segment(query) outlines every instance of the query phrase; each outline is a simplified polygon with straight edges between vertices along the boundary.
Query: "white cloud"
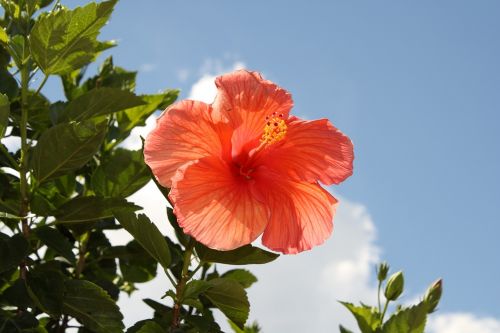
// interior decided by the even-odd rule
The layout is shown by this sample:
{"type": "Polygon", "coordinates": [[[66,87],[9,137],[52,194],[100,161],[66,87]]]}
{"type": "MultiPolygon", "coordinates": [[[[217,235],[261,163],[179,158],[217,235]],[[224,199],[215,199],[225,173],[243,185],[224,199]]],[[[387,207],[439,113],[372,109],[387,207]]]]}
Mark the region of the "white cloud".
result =
{"type": "Polygon", "coordinates": [[[215,84],[215,79],[217,76],[227,72],[245,68],[245,64],[239,61],[234,63],[228,68],[223,67],[218,63],[213,64],[210,60],[207,65],[203,65],[206,67],[206,71],[197,82],[195,82],[191,88],[188,98],[189,99],[202,101],[206,103],[212,103],[216,95],[217,91],[215,84]]]}
{"type": "Polygon", "coordinates": [[[178,70],[177,71],[177,79],[181,82],[185,82],[189,77],[191,73],[190,69],[182,68],[178,70]]]}
{"type": "Polygon", "coordinates": [[[154,71],[157,67],[157,65],[156,64],[148,63],[144,63],[139,66],[139,71],[142,72],[150,72],[154,71]]]}
{"type": "Polygon", "coordinates": [[[496,333],[500,332],[500,320],[492,317],[479,317],[470,313],[462,312],[464,313],[447,313],[431,315],[428,325],[428,329],[429,333],[496,333]]]}

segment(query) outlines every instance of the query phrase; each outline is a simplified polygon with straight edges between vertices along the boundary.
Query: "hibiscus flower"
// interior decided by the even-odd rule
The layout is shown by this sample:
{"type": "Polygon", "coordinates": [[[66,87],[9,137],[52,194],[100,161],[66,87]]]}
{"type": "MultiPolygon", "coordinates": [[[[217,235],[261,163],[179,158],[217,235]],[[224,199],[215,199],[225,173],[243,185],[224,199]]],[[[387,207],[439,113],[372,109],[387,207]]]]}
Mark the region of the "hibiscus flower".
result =
{"type": "Polygon", "coordinates": [[[337,201],[332,195],[320,186],[319,182],[328,185],[340,183],[353,173],[353,146],[349,138],[343,134],[326,119],[306,121],[289,114],[293,104],[291,96],[288,92],[255,72],[240,70],[216,78],[217,96],[212,104],[189,100],[183,100],[167,108],[157,122],[156,128],[149,134],[145,142],[145,161],[149,165],[160,184],[171,189],[169,196],[174,206],[174,212],[183,231],[210,248],[222,250],[231,250],[250,243],[262,234],[262,243],[269,248],[286,254],[297,253],[311,248],[324,242],[332,232],[334,215],[337,201]]]}

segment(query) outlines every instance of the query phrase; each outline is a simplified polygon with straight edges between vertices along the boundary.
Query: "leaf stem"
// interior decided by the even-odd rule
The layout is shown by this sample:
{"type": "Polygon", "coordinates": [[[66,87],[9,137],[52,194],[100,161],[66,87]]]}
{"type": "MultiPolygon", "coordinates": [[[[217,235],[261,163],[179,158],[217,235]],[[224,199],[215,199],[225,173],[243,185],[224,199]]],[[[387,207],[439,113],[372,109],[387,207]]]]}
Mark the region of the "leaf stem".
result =
{"type": "Polygon", "coordinates": [[[37,90],[36,89],[35,95],[38,95],[45,84],[47,82],[49,75],[45,74],[44,78],[37,90]]]}
{"type": "MultiPolygon", "coordinates": [[[[21,146],[21,152],[19,164],[20,180],[20,195],[21,199],[19,216],[21,217],[22,232],[25,238],[28,239],[30,234],[30,228],[26,217],[29,211],[29,194],[27,178],[28,166],[27,167],[28,155],[27,131],[28,113],[28,107],[27,98],[29,86],[29,69],[27,64],[24,64],[21,69],[21,119],[20,124],[21,146]]],[[[27,270],[25,260],[23,260],[20,265],[20,275],[22,279],[25,279],[27,270]]]]}
{"type": "Polygon", "coordinates": [[[78,260],[76,264],[75,273],[75,279],[79,279],[82,272],[85,266],[85,258],[88,240],[90,235],[87,231],[82,237],[82,240],[80,241],[79,252],[79,256],[78,260]]]}
{"type": "Polygon", "coordinates": [[[177,284],[177,283],[174,278],[169,272],[166,268],[165,270],[164,270],[167,277],[173,286],[176,286],[177,284]]]}
{"type": "Polygon", "coordinates": [[[179,328],[180,319],[181,301],[185,285],[190,278],[189,271],[189,267],[191,262],[191,258],[193,250],[195,244],[195,240],[191,237],[185,251],[183,261],[183,267],[180,281],[179,282],[176,287],[176,296],[174,305],[172,323],[171,328],[179,328]]]}
{"type": "Polygon", "coordinates": [[[0,149],[4,155],[8,160],[11,165],[12,168],[16,170],[18,170],[19,166],[17,161],[13,158],[3,144],[0,144],[0,149]]]}

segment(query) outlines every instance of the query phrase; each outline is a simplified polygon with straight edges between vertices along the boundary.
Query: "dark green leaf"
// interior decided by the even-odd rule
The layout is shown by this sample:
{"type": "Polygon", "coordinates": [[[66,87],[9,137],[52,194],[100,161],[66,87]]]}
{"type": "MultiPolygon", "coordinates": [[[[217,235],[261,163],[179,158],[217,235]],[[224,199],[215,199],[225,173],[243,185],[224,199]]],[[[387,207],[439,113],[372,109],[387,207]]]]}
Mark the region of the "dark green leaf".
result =
{"type": "Polygon", "coordinates": [[[4,311],[0,309],[0,327],[2,333],[19,333],[36,332],[35,330],[39,324],[34,314],[33,314],[28,311],[17,311],[15,313],[4,311]]]}
{"type": "Polygon", "coordinates": [[[115,303],[103,289],[91,282],[82,280],[68,280],[65,284],[66,289],[63,302],[63,313],[67,314],[75,318],[87,328],[98,333],[122,333],[124,326],[122,322],[123,317],[118,307],[115,303]]]}
{"type": "Polygon", "coordinates": [[[253,283],[257,282],[257,278],[249,271],[244,269],[236,269],[225,272],[220,278],[224,278],[231,279],[239,283],[245,288],[249,288],[253,283]]]}
{"type": "Polygon", "coordinates": [[[150,179],[150,174],[148,168],[144,162],[143,156],[141,151],[133,151],[122,149],[115,149],[109,158],[105,159],[103,163],[94,171],[91,182],[94,192],[99,195],[113,197],[128,197],[147,184],[150,179]]]}
{"type": "Polygon", "coordinates": [[[68,73],[88,63],[93,60],[100,47],[99,43],[96,39],[102,26],[107,22],[116,3],[116,0],[112,0],[99,3],[91,3],[83,7],[79,7],[73,10],[69,10],[62,8],[49,14],[42,14],[37,20],[31,31],[30,38],[30,45],[33,57],[45,74],[61,74],[68,73]]]}
{"type": "Polygon", "coordinates": [[[22,308],[32,307],[33,303],[28,293],[25,282],[24,280],[19,278],[13,283],[10,287],[3,291],[3,296],[8,303],[12,305],[22,308]]]}
{"type": "Polygon", "coordinates": [[[240,329],[237,325],[232,322],[233,321],[228,320],[229,324],[231,328],[236,333],[257,333],[261,332],[261,328],[260,327],[256,322],[252,323],[253,324],[249,326],[245,326],[244,329],[240,329]]]}
{"type": "Polygon", "coordinates": [[[427,314],[428,310],[428,305],[424,302],[422,302],[417,305],[412,307],[401,310],[394,314],[387,320],[383,326],[382,331],[384,333],[398,333],[402,332],[409,333],[423,333],[425,328],[427,314]]]}
{"type": "Polygon", "coordinates": [[[8,124],[8,120],[10,109],[10,104],[9,100],[7,96],[1,93],[0,94],[0,138],[2,138],[5,133],[8,124]]]}
{"type": "Polygon", "coordinates": [[[120,267],[124,280],[133,283],[140,283],[149,281],[156,276],[157,267],[157,263],[155,259],[151,257],[137,241],[133,240],[124,247],[126,254],[119,257],[120,267]]]}
{"type": "Polygon", "coordinates": [[[100,69],[99,74],[86,80],[76,92],[76,96],[82,93],[98,87],[110,87],[133,92],[135,88],[135,84],[137,72],[133,71],[128,71],[120,67],[114,65],[112,57],[108,57],[101,66],[100,69]]]}
{"type": "Polygon", "coordinates": [[[118,209],[124,209],[132,211],[140,209],[141,207],[135,205],[121,198],[107,198],[90,196],[88,197],[76,197],[58,208],[54,215],[59,223],[73,223],[93,221],[113,216],[113,210],[118,209]]]}
{"type": "Polygon", "coordinates": [[[128,109],[117,114],[117,120],[121,131],[129,131],[138,126],[144,126],[146,120],[151,114],[157,110],[166,108],[169,105],[175,101],[178,96],[179,92],[178,90],[168,90],[163,93],[152,95],[146,95],[140,96],[146,104],[128,109]]]}
{"type": "Polygon", "coordinates": [[[232,321],[239,327],[243,328],[249,314],[249,309],[250,305],[248,301],[247,295],[243,287],[237,282],[229,279],[219,278],[208,281],[211,287],[204,294],[208,299],[232,321]]]}
{"type": "Polygon", "coordinates": [[[63,299],[65,288],[65,276],[59,271],[54,269],[50,269],[50,267],[44,268],[43,266],[29,272],[27,279],[28,291],[31,297],[37,306],[44,311],[49,313],[57,318],[61,314],[63,303],[63,299]]]}
{"type": "Polygon", "coordinates": [[[163,236],[158,229],[149,219],[146,215],[141,214],[138,216],[132,212],[121,210],[115,210],[114,214],[119,222],[142,246],[146,251],[166,269],[168,268],[171,262],[171,258],[168,246],[163,236]]]}
{"type": "Polygon", "coordinates": [[[33,151],[30,163],[32,169],[35,177],[40,183],[47,180],[80,168],[97,152],[104,138],[107,129],[106,122],[96,124],[90,121],[85,121],[78,123],[67,123],[56,125],[43,133],[33,151]]]}
{"type": "Polygon", "coordinates": [[[142,325],[140,329],[135,332],[139,333],[165,333],[165,331],[160,325],[155,322],[151,320],[149,321],[148,321],[143,325],[142,325]]]}
{"type": "Polygon", "coordinates": [[[207,281],[201,280],[192,280],[186,284],[183,294],[183,299],[190,299],[188,298],[196,299],[198,296],[200,294],[211,288],[211,286],[207,281]]]}
{"type": "Polygon", "coordinates": [[[186,316],[186,321],[189,325],[193,327],[193,330],[187,330],[187,332],[206,333],[222,333],[220,326],[216,323],[214,318],[205,313],[201,315],[190,315],[186,316]]]}
{"type": "Polygon", "coordinates": [[[102,87],[104,88],[93,89],[86,93],[69,102],[62,115],[58,117],[58,121],[71,121],[69,120],[79,121],[89,119],[95,117],[109,114],[143,104],[144,104],[143,100],[131,92],[114,88],[102,87]]]}
{"type": "Polygon", "coordinates": [[[254,246],[248,245],[229,251],[220,251],[211,249],[197,242],[196,249],[200,259],[207,262],[212,262],[236,265],[257,264],[262,264],[270,262],[279,257],[279,254],[269,252],[254,246]]]}
{"type": "Polygon", "coordinates": [[[11,100],[15,99],[18,93],[19,88],[16,80],[6,69],[0,68],[0,93],[2,93],[6,95],[11,100]]]}
{"type": "Polygon", "coordinates": [[[376,309],[366,306],[356,306],[350,303],[346,302],[339,302],[343,305],[353,314],[355,318],[362,333],[374,333],[376,329],[381,325],[380,319],[380,315],[376,309]]]}
{"type": "Polygon", "coordinates": [[[73,246],[72,245],[67,238],[62,235],[57,229],[52,228],[48,226],[42,226],[32,230],[36,236],[46,245],[71,262],[73,263],[77,262],[75,256],[72,250],[73,246]]]}
{"type": "Polygon", "coordinates": [[[29,245],[27,241],[22,234],[15,234],[14,236],[10,237],[0,232],[0,272],[3,272],[11,268],[15,267],[26,257],[29,252],[29,245]]]}

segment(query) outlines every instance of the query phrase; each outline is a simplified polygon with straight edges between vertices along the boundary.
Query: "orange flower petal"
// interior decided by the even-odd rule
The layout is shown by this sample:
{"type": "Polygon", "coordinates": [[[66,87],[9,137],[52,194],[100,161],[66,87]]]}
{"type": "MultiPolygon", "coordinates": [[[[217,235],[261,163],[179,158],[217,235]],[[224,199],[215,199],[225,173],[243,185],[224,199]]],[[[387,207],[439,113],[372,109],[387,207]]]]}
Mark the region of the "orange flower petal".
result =
{"type": "Polygon", "coordinates": [[[296,179],[311,182],[320,181],[324,184],[328,185],[340,183],[352,174],[354,154],[352,141],[336,128],[326,119],[322,119],[310,121],[305,121],[292,116],[287,124],[286,137],[275,147],[260,152],[262,163],[283,175],[287,174],[296,179]]]}
{"type": "Polygon", "coordinates": [[[333,226],[333,218],[337,201],[333,196],[316,183],[300,182],[289,179],[280,178],[271,172],[264,171],[259,178],[259,184],[267,178],[268,186],[259,188],[269,207],[271,212],[270,220],[264,232],[262,240],[263,244],[273,250],[288,254],[295,254],[309,249],[324,242],[332,232],[333,226]]]}
{"type": "Polygon", "coordinates": [[[222,250],[230,250],[250,243],[262,233],[268,220],[268,210],[264,205],[253,198],[252,191],[253,182],[245,180],[236,173],[227,163],[216,157],[208,157],[186,165],[179,170],[172,181],[172,189],[169,196],[174,204],[174,211],[184,232],[192,236],[198,241],[211,248],[222,250]]]}
{"type": "Polygon", "coordinates": [[[291,95],[285,90],[270,81],[263,79],[259,73],[240,70],[232,73],[217,77],[215,82],[218,89],[218,93],[213,105],[214,111],[220,119],[226,119],[235,130],[232,138],[233,152],[233,156],[238,156],[244,151],[248,151],[258,144],[263,132],[264,127],[267,121],[265,116],[271,116],[275,111],[277,115],[283,114],[283,119],[287,119],[289,112],[293,105],[291,95]]]}
{"type": "Polygon", "coordinates": [[[171,179],[182,165],[194,160],[208,156],[230,156],[230,144],[231,130],[226,124],[214,122],[212,118],[212,110],[210,105],[196,101],[184,100],[169,107],[158,120],[156,128],[146,137],[144,150],[145,160],[161,184],[166,187],[171,187],[171,179]]]}

